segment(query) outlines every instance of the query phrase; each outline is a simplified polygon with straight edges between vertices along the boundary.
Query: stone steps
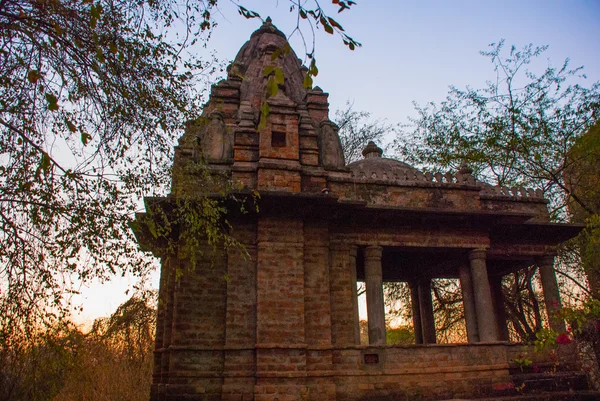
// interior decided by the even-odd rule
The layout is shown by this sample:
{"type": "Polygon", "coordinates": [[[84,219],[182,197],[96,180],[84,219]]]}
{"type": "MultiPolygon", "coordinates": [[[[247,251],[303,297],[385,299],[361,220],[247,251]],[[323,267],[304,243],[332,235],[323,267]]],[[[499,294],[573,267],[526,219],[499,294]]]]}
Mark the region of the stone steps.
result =
{"type": "Polygon", "coordinates": [[[443,400],[446,401],[596,401],[600,400],[600,392],[585,390],[578,390],[576,391],[564,391],[542,392],[498,397],[459,399],[443,400]]]}
{"type": "Polygon", "coordinates": [[[574,366],[561,365],[558,371],[554,365],[536,367],[535,373],[532,369],[511,369],[511,374],[514,387],[497,391],[495,395],[476,398],[444,400],[447,401],[531,401],[535,400],[544,401],[600,401],[600,392],[590,390],[588,383],[587,376],[582,372],[577,371],[574,366]]]}
{"type": "Polygon", "coordinates": [[[586,374],[579,372],[555,372],[553,373],[531,373],[517,374],[513,375],[513,380],[516,390],[523,393],[538,392],[567,391],[589,390],[586,374]]]}

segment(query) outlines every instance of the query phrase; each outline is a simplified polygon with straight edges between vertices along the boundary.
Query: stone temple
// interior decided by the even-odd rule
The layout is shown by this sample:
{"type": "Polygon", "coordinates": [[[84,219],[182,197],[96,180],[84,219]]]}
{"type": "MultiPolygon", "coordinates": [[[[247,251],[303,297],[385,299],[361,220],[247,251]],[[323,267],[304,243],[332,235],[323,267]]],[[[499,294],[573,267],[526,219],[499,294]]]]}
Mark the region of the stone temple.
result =
{"type": "MultiPolygon", "coordinates": [[[[253,400],[257,401],[316,400],[395,400],[456,398],[485,395],[516,386],[509,365],[523,347],[509,342],[500,284],[503,276],[537,263],[551,326],[560,333],[566,326],[551,313],[561,306],[553,265],[555,245],[576,235],[580,227],[550,222],[546,202],[540,192],[521,188],[493,187],[476,180],[466,165],[454,173],[426,174],[404,163],[382,157],[382,150],[371,142],[363,151],[364,159],[346,165],[335,124],[329,119],[328,94],[317,87],[306,90],[303,85],[307,70],[287,44],[286,37],[267,20],[244,44],[228,70],[228,78],[214,85],[200,124],[189,124],[175,151],[172,194],[164,198],[146,198],[147,213],[139,215],[136,234],[143,248],[154,252],[162,261],[152,400],[253,400]],[[207,195],[203,174],[191,168],[203,159],[210,173],[235,184],[240,194],[259,193],[258,208],[240,214],[233,205],[228,216],[230,234],[245,247],[215,247],[199,237],[197,254],[183,253],[175,246],[167,251],[148,230],[148,221],[159,220],[153,209],[169,210],[180,199],[207,195]],[[431,280],[435,278],[460,278],[469,343],[437,345],[432,305],[431,280]],[[406,281],[411,288],[415,346],[387,345],[382,283],[406,281]],[[356,281],[366,283],[369,344],[360,344],[356,281]],[[274,96],[267,96],[266,87],[274,66],[282,70],[285,79],[274,96]]],[[[178,241],[174,229],[171,240],[178,241]]]]}

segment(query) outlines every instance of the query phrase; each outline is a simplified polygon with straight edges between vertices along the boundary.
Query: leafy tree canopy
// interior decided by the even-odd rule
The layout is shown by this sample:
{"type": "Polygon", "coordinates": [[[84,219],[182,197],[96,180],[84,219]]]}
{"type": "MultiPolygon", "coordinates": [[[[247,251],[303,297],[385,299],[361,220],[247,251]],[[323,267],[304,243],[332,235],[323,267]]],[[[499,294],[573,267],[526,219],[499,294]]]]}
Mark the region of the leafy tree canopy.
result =
{"type": "MultiPolygon", "coordinates": [[[[129,227],[142,195],[165,194],[168,189],[173,144],[185,122],[199,117],[201,100],[200,81],[220,66],[215,59],[201,52],[199,58],[188,52],[189,47],[207,41],[214,24],[213,14],[217,11],[218,0],[187,1],[165,0],[139,1],[119,0],[0,0],[0,344],[22,328],[59,316],[67,310],[63,296],[73,291],[70,280],[80,283],[95,278],[106,279],[118,274],[146,274],[152,267],[152,261],[138,252],[129,227]]],[[[339,35],[350,50],[360,45],[346,34],[343,28],[317,1],[301,2],[289,0],[290,10],[298,14],[298,32],[302,23],[339,35]]],[[[215,237],[226,237],[209,202],[208,206],[209,224],[200,224],[213,230],[215,237]]],[[[333,12],[341,12],[354,6],[354,1],[334,0],[326,6],[333,12]]],[[[246,8],[239,2],[235,6],[244,18],[261,18],[258,14],[246,8]]],[[[314,49],[307,49],[307,55],[314,59],[314,49]]]]}
{"type": "Polygon", "coordinates": [[[489,58],[496,74],[496,79],[489,81],[480,89],[451,87],[446,99],[439,104],[433,102],[423,106],[415,105],[419,116],[412,120],[414,130],[403,134],[396,142],[397,148],[404,158],[417,164],[457,170],[462,161],[467,161],[479,176],[501,185],[541,187],[552,204],[555,217],[565,216],[566,201],[571,200],[587,211],[592,212],[590,205],[568,186],[565,173],[574,162],[569,156],[569,151],[579,139],[600,118],[600,83],[596,82],[587,87],[580,84],[584,67],[570,68],[568,59],[558,68],[549,64],[540,74],[528,68],[539,62],[547,46],[535,47],[531,44],[520,50],[513,46],[507,52],[502,40],[480,54],[489,58]]]}

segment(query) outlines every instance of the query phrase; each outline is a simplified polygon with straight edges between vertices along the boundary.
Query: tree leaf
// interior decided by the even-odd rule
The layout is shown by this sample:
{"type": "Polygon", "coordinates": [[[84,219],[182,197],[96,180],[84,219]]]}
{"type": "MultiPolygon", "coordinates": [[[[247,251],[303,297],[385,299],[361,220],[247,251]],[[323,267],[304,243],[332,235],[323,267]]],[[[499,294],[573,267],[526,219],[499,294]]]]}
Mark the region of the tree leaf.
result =
{"type": "Polygon", "coordinates": [[[81,142],[82,142],[85,147],[92,138],[92,136],[86,132],[84,131],[82,131],[81,134],[81,142]]]}
{"type": "Polygon", "coordinates": [[[334,33],[334,31],[332,27],[323,16],[321,16],[320,21],[320,22],[324,28],[324,29],[327,33],[332,34],[334,33]]]}
{"type": "Polygon", "coordinates": [[[275,82],[280,85],[283,85],[284,83],[284,79],[285,79],[283,71],[282,72],[281,68],[277,67],[276,69],[275,67],[275,82]]]}
{"type": "Polygon", "coordinates": [[[48,109],[51,111],[55,111],[59,109],[57,97],[53,94],[48,92],[45,95],[46,100],[48,104],[48,109]]]}
{"type": "Polygon", "coordinates": [[[312,89],[313,84],[313,80],[310,74],[306,74],[303,81],[303,87],[307,89],[312,89]]]}
{"type": "Polygon", "coordinates": [[[96,57],[100,63],[104,63],[105,62],[105,58],[102,50],[99,46],[96,50],[96,57]]]}
{"type": "Polygon", "coordinates": [[[317,76],[319,71],[316,65],[316,60],[314,57],[311,61],[308,72],[311,76],[317,76]]]}
{"type": "Polygon", "coordinates": [[[270,75],[275,69],[276,67],[272,65],[268,65],[270,66],[266,66],[263,70],[263,74],[265,77],[270,75]]]}
{"type": "MultiPolygon", "coordinates": [[[[280,55],[282,51],[282,48],[277,48],[273,53],[271,56],[271,61],[275,61],[280,55]]],[[[266,75],[268,75],[267,73],[266,75]]]]}
{"type": "Polygon", "coordinates": [[[261,106],[261,112],[259,124],[257,128],[258,131],[261,132],[267,127],[267,119],[270,112],[270,107],[266,101],[263,101],[262,105],[261,106]]]}
{"type": "Polygon", "coordinates": [[[278,92],[278,86],[273,77],[270,77],[267,83],[267,97],[271,97],[276,95],[278,92]]]}
{"type": "Polygon", "coordinates": [[[27,77],[30,83],[34,84],[37,83],[37,82],[41,76],[39,71],[37,70],[30,70],[27,77]]]}
{"type": "Polygon", "coordinates": [[[343,27],[336,21],[333,18],[329,17],[328,18],[327,17],[328,21],[333,27],[335,27],[341,31],[344,31],[343,27]]]}
{"type": "Polygon", "coordinates": [[[47,172],[50,167],[51,163],[51,159],[47,153],[43,151],[41,157],[40,162],[38,168],[38,173],[39,175],[39,171],[47,172]]]}
{"type": "Polygon", "coordinates": [[[76,132],[77,130],[76,126],[69,120],[67,118],[66,122],[67,128],[68,128],[70,132],[76,132]]]}

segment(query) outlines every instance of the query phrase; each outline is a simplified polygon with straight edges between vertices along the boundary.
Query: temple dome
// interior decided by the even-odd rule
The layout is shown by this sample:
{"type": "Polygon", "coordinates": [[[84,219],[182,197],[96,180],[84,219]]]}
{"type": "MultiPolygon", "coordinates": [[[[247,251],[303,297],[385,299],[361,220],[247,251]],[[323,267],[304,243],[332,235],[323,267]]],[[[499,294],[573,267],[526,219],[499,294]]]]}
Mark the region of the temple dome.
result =
{"type": "Polygon", "coordinates": [[[410,179],[420,172],[420,171],[405,163],[393,159],[381,157],[383,152],[374,142],[370,141],[363,151],[363,159],[349,164],[347,167],[351,170],[353,177],[358,178],[384,180],[403,180],[410,179]]]}

